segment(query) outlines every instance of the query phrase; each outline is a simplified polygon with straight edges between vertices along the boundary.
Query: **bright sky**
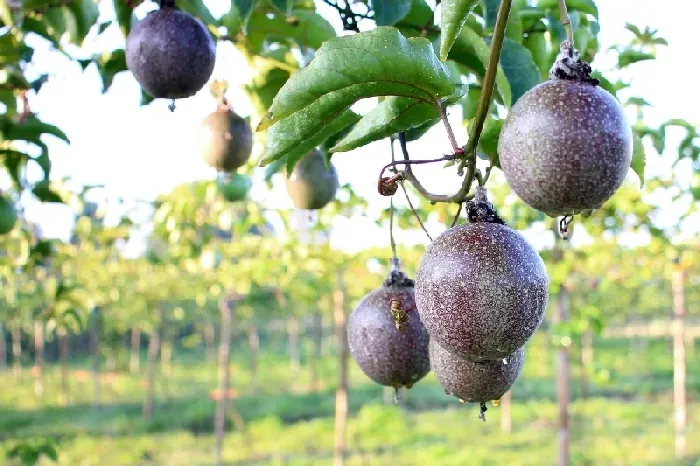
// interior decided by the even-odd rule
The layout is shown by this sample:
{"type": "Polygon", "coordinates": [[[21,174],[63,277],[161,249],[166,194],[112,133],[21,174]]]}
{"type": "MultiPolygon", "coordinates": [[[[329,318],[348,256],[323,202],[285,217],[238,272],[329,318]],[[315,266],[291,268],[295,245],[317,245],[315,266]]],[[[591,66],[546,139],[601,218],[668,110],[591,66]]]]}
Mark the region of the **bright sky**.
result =
{"type": "MultiPolygon", "coordinates": [[[[101,94],[101,82],[93,66],[82,72],[79,65],[54,52],[40,48],[35,55],[37,73],[50,71],[52,78],[31,101],[32,109],[43,119],[62,128],[73,142],[69,145],[51,139],[50,144],[54,179],[69,175],[79,184],[105,184],[100,197],[149,200],[181,183],[201,179],[213,179],[216,173],[201,160],[195,146],[195,131],[200,121],[216,107],[206,87],[194,97],[177,101],[177,111],[170,113],[167,101],[157,101],[145,107],[139,107],[139,87],[129,72],[118,74],[108,93],[101,94]]],[[[623,28],[626,22],[658,29],[670,46],[660,48],[656,62],[635,64],[623,77],[632,81],[632,94],[642,96],[654,105],[647,115],[651,124],[670,118],[683,118],[700,125],[700,95],[697,91],[694,63],[697,56],[696,20],[700,15],[700,2],[689,0],[667,0],[663,3],[651,0],[598,0],[601,28],[600,38],[603,51],[614,43],[627,42],[632,35],[623,28]]],[[[376,176],[389,157],[388,142],[381,141],[352,152],[339,154],[333,158],[341,183],[349,182],[359,194],[369,199],[379,209],[387,208],[388,200],[376,194],[376,176]]],[[[227,79],[230,85],[228,96],[238,114],[249,115],[252,109],[240,87],[250,79],[251,71],[230,43],[222,43],[218,46],[216,67],[212,79],[227,79]]],[[[377,227],[370,216],[354,220],[341,219],[332,239],[338,246],[352,248],[387,244],[386,228],[377,227]],[[357,237],[363,237],[363,245],[357,243],[357,237]]],[[[68,208],[49,204],[30,203],[25,211],[31,218],[38,219],[47,235],[67,238],[72,218],[68,208]]],[[[415,158],[428,158],[447,153],[449,148],[442,126],[436,126],[421,140],[411,144],[410,151],[415,158]]],[[[436,192],[457,190],[460,180],[453,172],[421,167],[417,171],[427,188],[436,192]]],[[[280,176],[272,193],[261,183],[255,184],[253,196],[271,208],[291,207],[280,176]]],[[[100,52],[110,47],[123,45],[123,39],[116,28],[111,28],[98,39],[90,43],[90,52],[100,52]]],[[[647,162],[648,174],[670,170],[669,158],[650,155],[647,162]]],[[[457,109],[450,115],[459,142],[466,143],[466,133],[457,109]]],[[[398,241],[427,243],[427,238],[415,232],[399,232],[398,241]]],[[[610,56],[602,53],[593,67],[605,72],[613,67],[610,56]]],[[[225,0],[209,0],[208,4],[216,17],[231,4],[225,0]]],[[[534,231],[526,235],[540,247],[547,242],[548,236],[534,231]]],[[[111,2],[102,2],[102,20],[112,17],[111,2]]],[[[321,4],[322,10],[333,24],[340,25],[334,12],[321,4]]],[[[689,180],[692,169],[680,167],[681,182],[689,180]]],[[[428,224],[435,236],[445,228],[440,224],[428,224]]],[[[673,211],[667,216],[662,222],[673,221],[673,211]]],[[[627,182],[638,182],[632,173],[627,182]]],[[[253,157],[260,154],[259,144],[253,157]]],[[[611,79],[616,73],[605,73],[611,79]]]]}

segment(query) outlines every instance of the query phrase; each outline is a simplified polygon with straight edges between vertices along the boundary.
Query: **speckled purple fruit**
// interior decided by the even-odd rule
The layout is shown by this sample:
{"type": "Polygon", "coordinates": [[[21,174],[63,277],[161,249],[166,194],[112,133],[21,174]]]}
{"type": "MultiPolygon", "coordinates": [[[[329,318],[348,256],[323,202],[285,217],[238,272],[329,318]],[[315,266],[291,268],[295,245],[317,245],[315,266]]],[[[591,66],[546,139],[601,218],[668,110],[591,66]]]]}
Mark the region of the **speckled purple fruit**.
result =
{"type": "Polygon", "coordinates": [[[507,392],[520,375],[524,364],[524,349],[520,348],[507,358],[505,364],[503,360],[494,361],[472,362],[458,357],[443,348],[431,339],[429,346],[429,352],[432,370],[446,393],[467,402],[476,403],[498,400],[507,392]]]}
{"type": "Polygon", "coordinates": [[[286,181],[287,192],[296,208],[301,209],[314,210],[321,209],[334,199],[338,186],[338,179],[336,170],[332,162],[327,168],[322,155],[318,149],[314,149],[297,163],[291,176],[286,181]]]}
{"type": "Polygon", "coordinates": [[[171,7],[162,7],[161,9],[148,14],[145,18],[134,25],[127,39],[126,50],[126,62],[128,68],[146,92],[155,98],[163,98],[174,99],[190,97],[203,88],[213,72],[216,52],[215,44],[205,25],[198,19],[186,13],[171,7]]]}
{"type": "Polygon", "coordinates": [[[430,370],[428,351],[429,336],[415,308],[414,291],[412,286],[384,286],[364,296],[349,318],[347,327],[349,347],[352,357],[367,376],[379,384],[396,388],[405,386],[409,388],[427,374],[430,370]],[[395,322],[390,311],[390,302],[394,297],[401,300],[403,309],[408,311],[401,330],[397,330],[395,322]]]}
{"type": "Polygon", "coordinates": [[[251,126],[246,121],[234,112],[226,108],[222,108],[210,114],[201,122],[197,132],[197,142],[200,153],[204,161],[210,166],[224,172],[230,172],[244,165],[252,155],[253,137],[251,126]]]}
{"type": "Polygon", "coordinates": [[[544,264],[538,253],[522,235],[505,225],[490,223],[468,223],[448,229],[429,245],[420,261],[416,276],[415,289],[417,308],[431,338],[457,356],[474,361],[499,360],[510,355],[525,344],[542,322],[548,301],[548,279],[544,264]]]}
{"type": "Polygon", "coordinates": [[[631,128],[618,101],[609,93],[600,87],[588,83],[554,78],[537,85],[520,98],[512,108],[505,122],[499,138],[498,149],[501,167],[511,188],[524,202],[550,216],[574,215],[590,209],[597,209],[614,194],[621,185],[630,167],[633,141],[631,128]]]}

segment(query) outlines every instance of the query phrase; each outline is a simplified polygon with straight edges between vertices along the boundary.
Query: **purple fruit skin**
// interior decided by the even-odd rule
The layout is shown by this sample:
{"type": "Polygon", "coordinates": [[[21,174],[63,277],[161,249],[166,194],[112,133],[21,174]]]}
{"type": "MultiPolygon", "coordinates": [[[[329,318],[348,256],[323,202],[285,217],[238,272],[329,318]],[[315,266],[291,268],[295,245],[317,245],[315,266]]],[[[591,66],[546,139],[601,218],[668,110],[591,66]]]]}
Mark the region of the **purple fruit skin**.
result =
{"type": "Polygon", "coordinates": [[[144,90],[154,98],[163,98],[174,99],[190,97],[203,88],[212,74],[214,68],[216,51],[215,44],[205,25],[198,19],[186,13],[171,7],[165,7],[148,14],[145,18],[134,25],[127,39],[126,50],[126,58],[127,66],[144,90]]]}
{"type": "Polygon", "coordinates": [[[499,138],[498,149],[501,166],[510,187],[528,205],[550,216],[574,215],[587,210],[600,208],[620,187],[630,167],[633,142],[631,128],[618,101],[609,93],[598,86],[571,80],[552,79],[537,85],[520,98],[512,108],[505,122],[499,138]]]}
{"type": "Polygon", "coordinates": [[[208,115],[200,124],[197,133],[197,142],[201,156],[206,163],[219,171],[230,172],[244,165],[249,159],[252,153],[253,139],[252,129],[246,121],[234,112],[229,110],[218,110],[208,115]]]}
{"type": "Polygon", "coordinates": [[[431,338],[456,356],[474,361],[499,360],[508,356],[525,344],[538,328],[544,317],[548,300],[548,278],[544,264],[537,251],[517,232],[507,226],[493,223],[468,223],[451,228],[439,236],[426,250],[419,264],[415,284],[415,293],[418,310],[431,338]]]}
{"type": "Polygon", "coordinates": [[[353,358],[364,373],[378,384],[395,387],[411,386],[425,376],[430,370],[428,351],[429,336],[415,308],[414,293],[413,287],[401,286],[384,286],[364,296],[349,318],[347,327],[349,348],[353,358]],[[407,312],[406,319],[400,331],[396,329],[395,322],[390,312],[390,301],[393,297],[401,300],[403,309],[413,309],[407,312]]]}
{"type": "Polygon", "coordinates": [[[524,364],[524,348],[519,348],[509,357],[506,364],[501,360],[494,361],[474,362],[459,358],[443,348],[431,339],[429,346],[431,368],[446,393],[471,403],[487,402],[493,400],[499,400],[510,388],[517,379],[522,371],[524,364]]]}

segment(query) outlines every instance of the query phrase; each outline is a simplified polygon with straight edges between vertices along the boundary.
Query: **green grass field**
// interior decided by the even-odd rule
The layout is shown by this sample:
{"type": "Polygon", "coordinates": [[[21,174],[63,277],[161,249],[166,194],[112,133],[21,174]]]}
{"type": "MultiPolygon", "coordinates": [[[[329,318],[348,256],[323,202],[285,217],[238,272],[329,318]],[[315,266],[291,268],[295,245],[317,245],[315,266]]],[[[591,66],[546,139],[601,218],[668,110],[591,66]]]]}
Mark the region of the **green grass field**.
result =
{"type": "MultiPolygon", "coordinates": [[[[171,376],[159,375],[156,387],[158,405],[150,423],[142,421],[143,375],[132,375],[123,370],[103,375],[101,409],[91,407],[91,388],[87,361],[73,361],[70,405],[64,408],[58,404],[58,366],[48,366],[44,400],[35,397],[32,377],[27,367],[22,380],[16,382],[11,373],[3,374],[3,389],[0,393],[0,435],[7,450],[19,439],[54,438],[58,443],[60,465],[205,465],[213,463],[213,417],[215,402],[209,397],[217,382],[214,362],[206,363],[203,352],[180,350],[175,355],[171,376]]],[[[513,388],[512,433],[502,433],[500,427],[501,407],[489,407],[486,424],[478,420],[476,405],[460,405],[456,399],[446,396],[431,374],[404,395],[403,404],[385,404],[383,388],[369,382],[351,360],[350,416],[347,433],[348,465],[546,465],[555,463],[557,444],[553,351],[541,333],[529,343],[525,371],[513,388]]],[[[700,465],[700,373],[695,370],[700,360],[692,351],[688,361],[689,424],[686,461],[675,461],[672,395],[672,364],[670,346],[663,340],[647,341],[605,341],[595,344],[596,369],[586,400],[580,398],[580,369],[572,353],[572,389],[574,397],[570,410],[572,465],[700,465]]],[[[252,385],[248,349],[240,344],[232,348],[232,385],[238,394],[232,406],[244,421],[243,430],[230,423],[223,447],[226,464],[275,465],[323,465],[331,463],[333,447],[334,388],[336,377],[336,358],[330,354],[318,362],[320,388],[312,392],[307,360],[297,374],[292,371],[282,341],[264,341],[256,385],[252,385]]],[[[54,464],[45,459],[39,465],[54,464]]]]}

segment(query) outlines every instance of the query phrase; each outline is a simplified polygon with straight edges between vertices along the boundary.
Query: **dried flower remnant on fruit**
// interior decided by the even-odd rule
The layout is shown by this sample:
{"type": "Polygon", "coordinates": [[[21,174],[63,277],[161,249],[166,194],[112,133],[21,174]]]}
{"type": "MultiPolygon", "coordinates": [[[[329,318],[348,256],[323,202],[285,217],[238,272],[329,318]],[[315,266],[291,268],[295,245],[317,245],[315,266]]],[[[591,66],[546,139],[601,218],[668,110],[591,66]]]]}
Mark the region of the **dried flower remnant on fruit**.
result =
{"type": "Polygon", "coordinates": [[[475,195],[473,199],[467,202],[467,215],[469,222],[475,223],[479,222],[494,223],[505,225],[505,223],[498,215],[494,208],[493,204],[488,200],[485,188],[480,186],[476,188],[475,195]]]}
{"type": "Polygon", "coordinates": [[[560,52],[554,65],[550,73],[550,79],[558,79],[571,80],[588,83],[594,86],[598,85],[600,81],[595,78],[590,76],[592,69],[588,63],[580,59],[578,51],[574,49],[573,44],[567,40],[561,43],[560,52]]]}

